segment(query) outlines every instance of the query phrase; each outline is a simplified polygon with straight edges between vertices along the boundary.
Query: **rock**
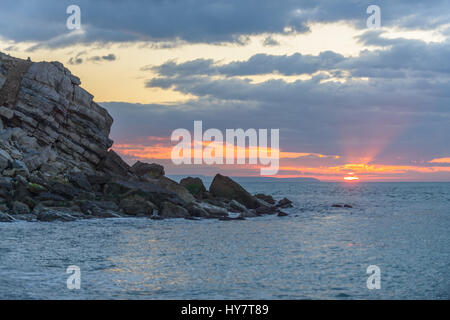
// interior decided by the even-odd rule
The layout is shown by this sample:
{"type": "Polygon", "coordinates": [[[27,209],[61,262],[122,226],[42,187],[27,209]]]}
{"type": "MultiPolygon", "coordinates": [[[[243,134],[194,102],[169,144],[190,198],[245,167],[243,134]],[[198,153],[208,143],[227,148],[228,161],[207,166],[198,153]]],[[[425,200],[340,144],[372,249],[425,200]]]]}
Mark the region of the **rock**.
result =
{"type": "Polygon", "coordinates": [[[6,177],[1,177],[0,175],[0,190],[11,190],[15,187],[14,186],[12,178],[6,177]]]}
{"type": "Polygon", "coordinates": [[[352,208],[354,207],[348,204],[344,204],[344,208],[352,208]]]}
{"type": "Polygon", "coordinates": [[[82,173],[77,173],[72,171],[67,174],[67,178],[69,181],[71,183],[76,187],[84,190],[89,192],[93,190],[92,186],[89,182],[85,175],[82,173]]]}
{"type": "Polygon", "coordinates": [[[150,216],[152,215],[154,210],[157,210],[157,208],[154,204],[142,197],[135,195],[124,199],[120,202],[119,206],[126,214],[135,216],[139,215],[150,216]]]}
{"type": "Polygon", "coordinates": [[[231,212],[243,212],[248,211],[246,207],[240,203],[235,200],[233,200],[229,202],[229,207],[231,212]]]}
{"type": "Polygon", "coordinates": [[[341,208],[344,206],[340,204],[334,204],[330,207],[337,208],[341,208]]]}
{"type": "Polygon", "coordinates": [[[38,214],[37,219],[38,220],[42,222],[64,221],[74,221],[77,219],[76,218],[66,213],[59,212],[55,210],[46,210],[38,214]]]}
{"type": "Polygon", "coordinates": [[[199,178],[198,178],[189,177],[185,178],[180,181],[180,185],[184,186],[194,197],[198,199],[202,199],[203,198],[203,194],[207,191],[204,185],[202,180],[199,178]]]}
{"type": "Polygon", "coordinates": [[[95,201],[84,200],[80,201],[76,201],[80,208],[82,212],[86,215],[90,215],[98,217],[106,217],[104,218],[113,217],[121,217],[118,213],[120,209],[118,205],[111,201],[95,201]]]}
{"type": "Polygon", "coordinates": [[[4,106],[0,106],[0,117],[4,118],[5,120],[9,120],[13,118],[14,114],[14,113],[11,109],[7,108],[4,106]]]}
{"type": "Polygon", "coordinates": [[[244,211],[239,214],[239,217],[246,218],[252,218],[260,216],[257,214],[255,209],[250,209],[245,211],[244,211]]]}
{"type": "Polygon", "coordinates": [[[257,208],[258,204],[255,198],[250,195],[244,188],[230,178],[219,174],[217,174],[214,179],[210,187],[210,192],[213,196],[227,199],[231,200],[235,200],[242,204],[246,206],[246,208],[253,209],[257,208]]]}
{"type": "Polygon", "coordinates": [[[293,202],[286,198],[284,198],[279,201],[278,200],[277,207],[282,208],[289,208],[293,207],[292,203],[293,202]]]}
{"type": "Polygon", "coordinates": [[[3,121],[0,119],[0,131],[4,129],[3,121]]]}
{"type": "Polygon", "coordinates": [[[264,215],[275,214],[277,211],[276,207],[261,206],[257,208],[256,207],[255,212],[259,215],[264,215]]]}
{"type": "Polygon", "coordinates": [[[10,169],[5,169],[2,174],[5,177],[10,177],[12,178],[16,176],[16,170],[12,168],[10,169]]]}
{"type": "Polygon", "coordinates": [[[49,191],[45,187],[39,184],[35,183],[29,183],[28,186],[28,190],[32,193],[38,195],[40,194],[49,191]]]}
{"type": "Polygon", "coordinates": [[[209,217],[221,217],[228,216],[228,212],[227,209],[204,202],[197,202],[196,205],[207,212],[209,217]]]}
{"type": "Polygon", "coordinates": [[[56,153],[52,150],[50,146],[48,146],[40,151],[39,153],[36,153],[28,155],[24,158],[24,163],[26,164],[30,171],[33,171],[38,169],[43,165],[48,163],[48,161],[52,161],[53,162],[56,158],[56,153]]]}
{"type": "Polygon", "coordinates": [[[12,166],[13,159],[11,157],[6,151],[0,149],[0,171],[1,171],[12,166]]]}
{"type": "Polygon", "coordinates": [[[0,211],[0,222],[11,222],[15,221],[15,219],[9,215],[5,213],[0,211]]]}
{"type": "Polygon", "coordinates": [[[12,166],[15,170],[16,175],[20,175],[24,177],[28,177],[30,174],[29,170],[25,163],[23,161],[15,160],[12,165],[12,166]]]}
{"type": "Polygon", "coordinates": [[[33,222],[37,220],[37,215],[31,214],[21,214],[17,215],[14,215],[14,218],[17,220],[25,221],[29,222],[33,222]]]}
{"type": "Polygon", "coordinates": [[[278,211],[277,216],[279,217],[283,217],[288,216],[288,214],[283,212],[284,211],[278,211]]]}
{"type": "Polygon", "coordinates": [[[146,177],[152,179],[158,179],[166,174],[165,173],[164,167],[158,164],[153,163],[151,164],[145,163],[138,161],[132,166],[131,171],[137,175],[139,177],[146,177]]]}
{"type": "Polygon", "coordinates": [[[56,182],[52,182],[50,186],[50,189],[52,193],[59,195],[67,199],[72,199],[80,195],[81,191],[70,184],[66,183],[56,182]]]}
{"type": "Polygon", "coordinates": [[[259,193],[261,194],[256,194],[255,197],[264,201],[272,205],[276,204],[275,203],[275,201],[271,195],[267,195],[263,194],[259,193]]]}
{"type": "Polygon", "coordinates": [[[110,150],[107,154],[106,156],[99,165],[99,167],[102,171],[107,172],[110,174],[112,174],[120,176],[127,176],[130,174],[131,168],[128,164],[123,161],[117,153],[112,150],[110,150]]]}
{"type": "Polygon", "coordinates": [[[210,218],[211,218],[209,213],[199,205],[196,203],[195,202],[188,204],[188,206],[186,208],[191,216],[193,217],[210,218]]]}
{"type": "Polygon", "coordinates": [[[14,201],[12,205],[12,210],[13,214],[28,214],[30,213],[30,209],[27,205],[23,203],[18,201],[14,201]]]}
{"type": "Polygon", "coordinates": [[[162,205],[161,211],[159,213],[160,216],[164,218],[184,218],[189,216],[189,211],[184,208],[180,206],[173,204],[169,202],[164,202],[162,205]]]}
{"type": "Polygon", "coordinates": [[[174,193],[187,203],[189,203],[195,200],[194,196],[183,186],[172,180],[166,177],[162,176],[157,180],[156,184],[166,191],[169,191],[174,193]]]}

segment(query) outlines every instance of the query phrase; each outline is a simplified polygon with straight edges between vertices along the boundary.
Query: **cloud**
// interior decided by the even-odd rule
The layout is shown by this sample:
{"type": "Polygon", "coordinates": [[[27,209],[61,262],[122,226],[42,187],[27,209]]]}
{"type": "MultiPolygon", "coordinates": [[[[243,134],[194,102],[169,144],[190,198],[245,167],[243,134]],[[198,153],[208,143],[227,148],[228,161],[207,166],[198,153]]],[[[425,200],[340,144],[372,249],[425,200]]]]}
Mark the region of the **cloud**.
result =
{"type": "Polygon", "coordinates": [[[117,59],[116,55],[111,53],[107,55],[101,56],[94,56],[82,58],[82,57],[86,55],[86,51],[79,52],[75,57],[71,57],[68,62],[68,64],[73,65],[77,65],[81,64],[86,61],[95,62],[93,63],[100,62],[105,62],[103,61],[109,62],[114,61],[117,59]]]}
{"type": "Polygon", "coordinates": [[[269,36],[264,39],[263,44],[265,46],[278,46],[279,44],[280,43],[273,38],[274,37],[269,36]]]}
{"type": "MultiPolygon", "coordinates": [[[[366,8],[373,2],[348,0],[340,1],[331,0],[313,1],[304,1],[288,0],[284,1],[232,0],[153,1],[135,0],[124,1],[106,0],[89,1],[85,0],[5,0],[0,2],[0,37],[18,42],[26,41],[39,42],[39,46],[57,47],[77,43],[147,41],[152,42],[183,41],[193,43],[213,43],[232,42],[243,43],[248,35],[284,33],[288,30],[295,32],[307,32],[309,24],[316,22],[326,23],[340,21],[345,21],[359,28],[366,28],[366,8]],[[82,32],[69,32],[66,27],[66,8],[73,4],[79,5],[81,9],[82,32]]],[[[425,4],[420,1],[403,0],[401,1],[382,1],[377,3],[381,8],[382,26],[412,29],[434,29],[449,22],[449,3],[443,0],[430,0],[425,4]]],[[[274,43],[268,40],[267,44],[274,43]]]]}

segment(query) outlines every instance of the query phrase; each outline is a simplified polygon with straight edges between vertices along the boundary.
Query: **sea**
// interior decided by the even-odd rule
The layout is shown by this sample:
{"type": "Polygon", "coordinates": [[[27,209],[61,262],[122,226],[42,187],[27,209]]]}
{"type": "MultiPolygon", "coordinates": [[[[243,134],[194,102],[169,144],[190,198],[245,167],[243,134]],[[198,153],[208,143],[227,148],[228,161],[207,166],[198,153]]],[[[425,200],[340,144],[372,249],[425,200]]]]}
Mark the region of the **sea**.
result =
{"type": "Polygon", "coordinates": [[[211,220],[191,221],[178,219],[158,221],[143,218],[123,218],[44,223],[38,222],[0,223],[0,299],[281,299],[450,299],[450,183],[391,183],[265,182],[242,183],[249,192],[270,194],[276,199],[287,197],[293,201],[294,208],[283,210],[290,215],[286,217],[266,216],[240,221],[225,221],[211,220]],[[348,204],[353,208],[333,207],[334,204],[348,204]]]}

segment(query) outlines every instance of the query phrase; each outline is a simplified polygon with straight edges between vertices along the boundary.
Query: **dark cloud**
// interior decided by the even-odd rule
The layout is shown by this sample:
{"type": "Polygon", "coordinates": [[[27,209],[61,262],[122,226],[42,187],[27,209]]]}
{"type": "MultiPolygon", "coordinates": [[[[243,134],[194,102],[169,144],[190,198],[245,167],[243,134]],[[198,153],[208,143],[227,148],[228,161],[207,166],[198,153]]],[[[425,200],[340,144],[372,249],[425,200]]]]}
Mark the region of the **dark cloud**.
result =
{"type": "Polygon", "coordinates": [[[82,58],[82,56],[83,56],[87,55],[85,51],[78,53],[75,57],[71,57],[68,62],[71,65],[76,65],[81,64],[85,61],[96,62],[101,62],[105,61],[109,62],[110,61],[114,61],[117,59],[115,55],[111,53],[107,55],[101,56],[94,56],[82,58]]]}
{"type": "MultiPolygon", "coordinates": [[[[87,43],[100,42],[149,41],[169,41],[178,40],[190,42],[205,42],[209,43],[232,42],[245,43],[247,35],[269,33],[283,33],[288,28],[296,32],[307,32],[309,22],[332,22],[344,20],[360,28],[365,28],[367,16],[366,9],[373,1],[333,0],[311,1],[228,0],[158,1],[131,0],[127,1],[105,0],[90,1],[83,0],[5,0],[0,2],[0,36],[17,41],[39,41],[41,46],[64,46],[78,42],[87,43]],[[83,32],[69,32],[66,27],[66,8],[73,3],[80,6],[83,32]]],[[[381,8],[382,25],[416,29],[432,29],[449,22],[449,3],[443,0],[417,1],[406,0],[398,1],[386,1],[376,1],[381,8]]]]}
{"type": "Polygon", "coordinates": [[[269,36],[264,39],[263,44],[265,46],[278,46],[279,44],[280,43],[273,38],[274,37],[269,36]]]}
{"type": "Polygon", "coordinates": [[[378,50],[366,50],[354,57],[345,57],[331,51],[326,51],[316,55],[304,55],[297,53],[290,55],[277,55],[257,54],[245,61],[237,61],[221,65],[210,59],[199,59],[178,64],[174,61],[170,61],[158,66],[149,66],[143,70],[151,70],[159,75],[158,79],[153,79],[146,84],[150,87],[159,86],[170,87],[169,81],[183,81],[184,77],[220,75],[229,77],[236,76],[247,76],[277,73],[285,76],[308,74],[313,74],[319,71],[327,71],[336,77],[345,77],[344,71],[349,71],[353,77],[387,78],[429,78],[433,76],[450,76],[450,63],[448,59],[450,55],[450,41],[439,43],[427,43],[421,40],[393,39],[383,38],[381,32],[369,32],[360,37],[361,41],[376,45],[381,45],[386,48],[378,50]]]}

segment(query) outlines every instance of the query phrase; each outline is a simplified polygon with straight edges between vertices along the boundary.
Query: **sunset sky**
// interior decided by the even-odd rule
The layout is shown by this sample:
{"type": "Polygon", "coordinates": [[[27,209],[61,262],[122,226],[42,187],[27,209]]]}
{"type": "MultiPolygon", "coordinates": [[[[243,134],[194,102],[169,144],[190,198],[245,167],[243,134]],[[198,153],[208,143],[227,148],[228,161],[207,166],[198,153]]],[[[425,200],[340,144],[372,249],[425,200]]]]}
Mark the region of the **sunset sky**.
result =
{"type": "Polygon", "coordinates": [[[22,58],[30,57],[34,61],[60,61],[81,79],[83,87],[94,95],[96,101],[109,110],[115,120],[112,132],[113,148],[131,164],[137,160],[164,164],[167,174],[213,175],[218,172],[234,176],[256,176],[260,174],[259,165],[172,165],[169,155],[175,143],[170,141],[171,132],[180,127],[193,131],[194,120],[202,120],[204,129],[280,129],[280,177],[313,177],[326,181],[340,181],[349,176],[359,177],[360,181],[450,181],[450,3],[446,1],[335,1],[194,0],[184,1],[126,1],[104,0],[89,1],[5,0],[0,2],[0,51],[22,58]],[[81,9],[81,30],[68,30],[66,7],[76,3],[81,9]],[[381,28],[369,29],[366,24],[368,5],[377,4],[381,10],[381,28]]]}

